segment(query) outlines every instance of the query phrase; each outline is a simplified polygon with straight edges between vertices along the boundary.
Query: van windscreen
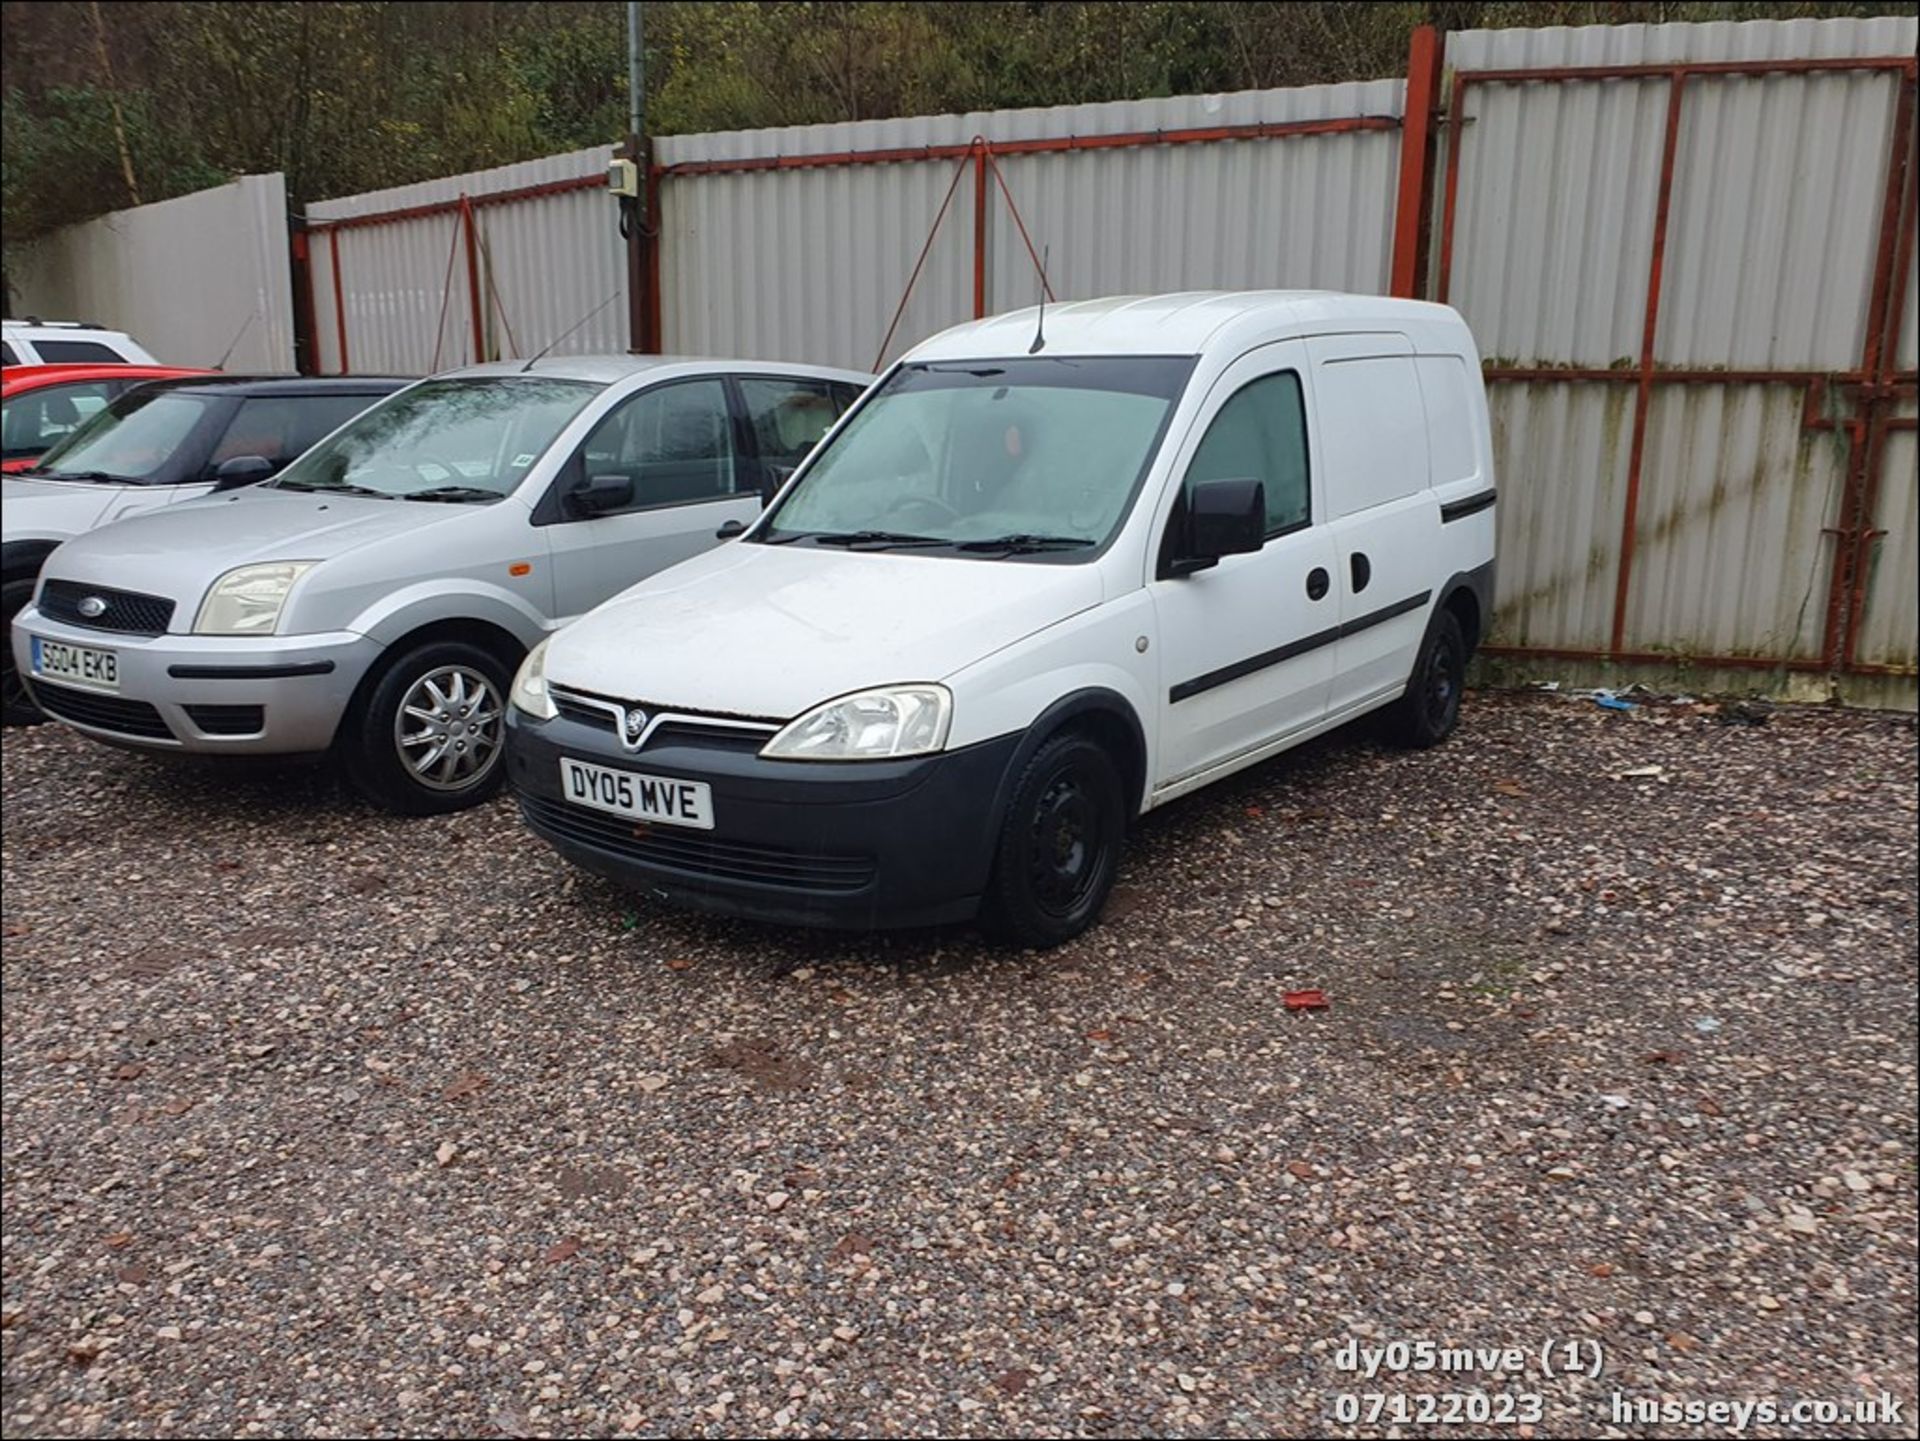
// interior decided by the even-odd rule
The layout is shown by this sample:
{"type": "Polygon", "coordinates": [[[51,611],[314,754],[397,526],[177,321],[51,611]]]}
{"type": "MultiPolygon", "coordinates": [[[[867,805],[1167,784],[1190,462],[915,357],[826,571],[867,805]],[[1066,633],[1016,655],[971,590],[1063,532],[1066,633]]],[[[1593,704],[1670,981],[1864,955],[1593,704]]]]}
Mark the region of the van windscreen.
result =
{"type": "Polygon", "coordinates": [[[911,548],[980,556],[1088,554],[1106,543],[1121,526],[1195,362],[1192,357],[1028,357],[1016,359],[911,364],[897,369],[862,404],[843,429],[831,438],[753,536],[765,544],[794,542],[865,549],[911,548]]]}

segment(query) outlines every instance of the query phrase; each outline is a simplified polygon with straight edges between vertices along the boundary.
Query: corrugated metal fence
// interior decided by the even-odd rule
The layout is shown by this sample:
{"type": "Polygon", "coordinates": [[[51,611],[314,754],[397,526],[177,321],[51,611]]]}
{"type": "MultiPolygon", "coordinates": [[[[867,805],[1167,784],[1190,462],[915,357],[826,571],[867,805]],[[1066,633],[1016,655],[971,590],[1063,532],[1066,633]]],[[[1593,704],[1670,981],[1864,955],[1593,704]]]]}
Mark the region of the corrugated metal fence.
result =
{"type": "Polygon", "coordinates": [[[1403,81],[666,138],[656,145],[662,333],[666,349],[691,353],[733,353],[874,368],[934,331],[968,318],[1033,303],[1039,294],[1039,250],[1054,294],[1080,296],[1195,288],[1305,287],[1377,292],[1386,289],[1403,81]]]}
{"type": "MultiPolygon", "coordinates": [[[[1920,502],[1915,481],[1914,20],[1900,18],[1469,32],[1416,38],[1407,80],[662,139],[651,156],[641,348],[876,366],[948,323],[1032,302],[1042,254],[1057,297],[1196,288],[1307,287],[1434,296],[1464,311],[1487,358],[1501,481],[1501,597],[1492,651],[1526,673],[1649,678],[1914,706],[1920,604],[1920,502]]],[[[629,341],[625,251],[602,185],[610,150],[596,149],[309,207],[309,366],[415,372],[559,344],[568,353],[624,349],[629,341]]]]}
{"type": "Polygon", "coordinates": [[[1837,674],[1852,695],[1914,702],[1916,611],[1912,146],[1915,21],[1878,20],[1472,32],[1448,39],[1452,80],[1432,292],[1466,314],[1487,358],[1502,479],[1500,641],[1509,655],[1540,664],[1608,658],[1668,672],[1774,672],[1779,688],[1818,695],[1837,674]]]}
{"type": "Polygon", "coordinates": [[[424,373],[486,358],[532,354],[584,319],[560,349],[569,354],[626,351],[625,254],[604,189],[611,147],[598,148],[309,205],[303,242],[311,278],[310,363],[320,371],[424,373]]]}
{"type": "Polygon", "coordinates": [[[211,367],[225,354],[229,370],[285,373],[296,367],[284,177],[248,176],[221,187],[113,213],[34,240],[7,245],[7,271],[13,314],[92,321],[128,332],[164,363],[211,367]]]}

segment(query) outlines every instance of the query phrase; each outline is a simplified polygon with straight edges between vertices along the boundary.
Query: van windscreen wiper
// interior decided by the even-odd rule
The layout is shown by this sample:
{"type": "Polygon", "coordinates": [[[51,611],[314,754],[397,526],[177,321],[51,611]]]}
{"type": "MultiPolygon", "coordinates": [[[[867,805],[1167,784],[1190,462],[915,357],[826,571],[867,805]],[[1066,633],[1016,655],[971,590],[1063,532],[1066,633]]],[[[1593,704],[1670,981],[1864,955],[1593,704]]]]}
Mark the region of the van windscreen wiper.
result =
{"type": "Polygon", "coordinates": [[[267,488],[292,492],[317,493],[342,493],[368,496],[385,499],[394,498],[388,492],[343,482],[320,485],[309,484],[298,481],[277,481],[261,488],[267,488]]]}
{"type": "Polygon", "coordinates": [[[444,485],[401,495],[402,500],[461,503],[497,501],[504,498],[502,493],[485,488],[461,485],[444,485]]]}
{"type": "Polygon", "coordinates": [[[993,538],[962,542],[955,545],[956,550],[967,553],[1024,553],[1085,548],[1095,545],[1095,541],[1082,537],[1057,536],[1017,533],[993,538]]]}
{"type": "Polygon", "coordinates": [[[943,546],[953,544],[950,540],[939,537],[892,532],[883,530],[863,530],[843,533],[816,533],[810,537],[816,545],[844,546],[848,548],[879,549],[906,546],[943,546]]]}

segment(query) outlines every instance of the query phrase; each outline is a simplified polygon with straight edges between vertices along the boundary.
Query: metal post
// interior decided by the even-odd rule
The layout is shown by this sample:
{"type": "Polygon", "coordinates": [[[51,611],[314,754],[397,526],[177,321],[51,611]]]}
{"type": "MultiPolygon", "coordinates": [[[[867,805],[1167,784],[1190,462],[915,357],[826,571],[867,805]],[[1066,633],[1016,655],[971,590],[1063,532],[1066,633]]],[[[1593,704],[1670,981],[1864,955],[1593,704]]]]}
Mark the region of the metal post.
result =
{"type": "Polygon", "coordinates": [[[1413,30],[1405,95],[1390,294],[1401,298],[1419,298],[1425,289],[1427,246],[1432,193],[1435,123],[1443,64],[1443,47],[1438,30],[1425,24],[1413,30]]]}
{"type": "Polygon", "coordinates": [[[333,285],[338,348],[339,352],[339,373],[346,374],[350,372],[346,304],[342,279],[339,232],[337,228],[329,231],[331,269],[333,285]]]}
{"type": "Polygon", "coordinates": [[[474,363],[478,364],[490,359],[486,339],[486,319],[481,287],[475,217],[470,198],[463,192],[460,198],[460,217],[463,230],[467,268],[471,331],[474,363]]]}
{"type": "Polygon", "coordinates": [[[988,195],[987,176],[987,141],[976,136],[974,201],[973,270],[973,315],[977,320],[987,315],[986,260],[987,235],[986,208],[988,195]]]}
{"type": "Polygon", "coordinates": [[[1670,83],[1651,253],[1621,533],[1609,651],[1618,655],[1624,648],[1631,575],[1637,540],[1637,517],[1655,367],[1655,346],[1678,140],[1687,69],[1675,69],[1670,83]]]}
{"type": "Polygon", "coordinates": [[[635,353],[647,351],[650,332],[647,233],[652,221],[648,202],[650,189],[650,161],[643,138],[645,131],[645,78],[643,5],[636,0],[627,3],[629,111],[629,127],[624,146],[626,157],[639,169],[639,195],[622,203],[626,208],[626,227],[629,351],[635,353]]]}

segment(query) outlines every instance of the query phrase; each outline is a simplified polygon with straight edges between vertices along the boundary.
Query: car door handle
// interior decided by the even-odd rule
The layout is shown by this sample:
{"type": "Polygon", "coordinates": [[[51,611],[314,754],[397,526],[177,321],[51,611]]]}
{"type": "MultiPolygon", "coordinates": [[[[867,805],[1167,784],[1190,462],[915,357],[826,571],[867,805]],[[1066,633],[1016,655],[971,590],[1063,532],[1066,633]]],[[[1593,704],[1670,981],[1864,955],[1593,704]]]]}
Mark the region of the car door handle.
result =
{"type": "Polygon", "coordinates": [[[1371,579],[1370,559],[1364,554],[1356,551],[1350,555],[1350,574],[1352,590],[1356,595],[1365,590],[1371,579]]]}
{"type": "Polygon", "coordinates": [[[1306,581],[1306,590],[1310,599],[1316,601],[1323,599],[1328,594],[1330,587],[1330,576],[1325,568],[1316,567],[1310,571],[1306,581]]]}

